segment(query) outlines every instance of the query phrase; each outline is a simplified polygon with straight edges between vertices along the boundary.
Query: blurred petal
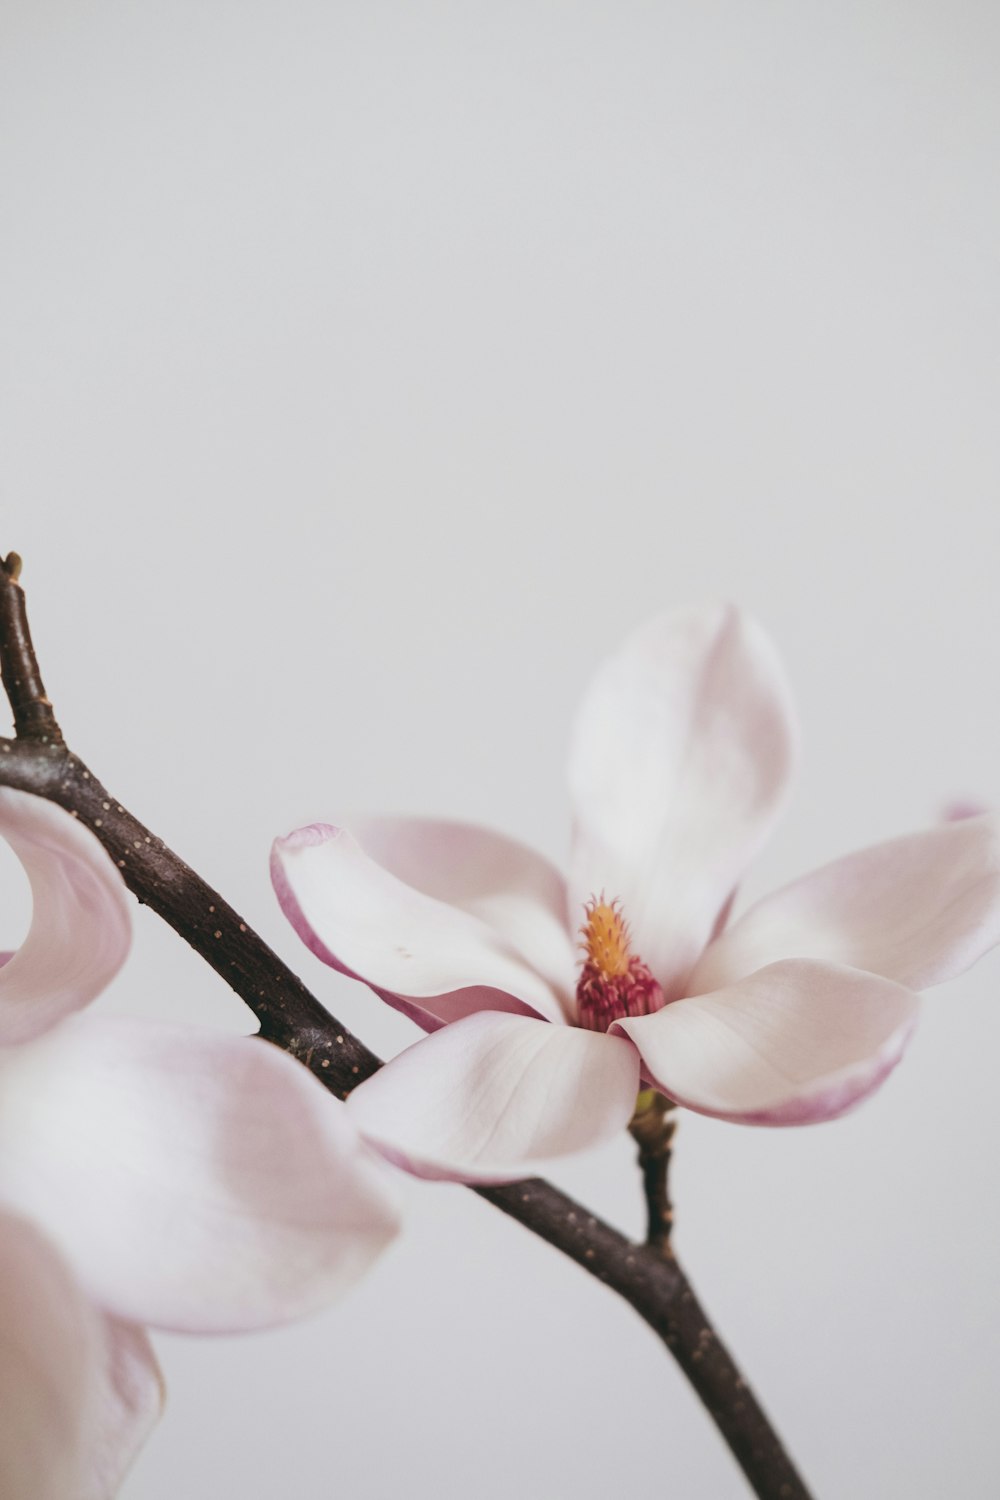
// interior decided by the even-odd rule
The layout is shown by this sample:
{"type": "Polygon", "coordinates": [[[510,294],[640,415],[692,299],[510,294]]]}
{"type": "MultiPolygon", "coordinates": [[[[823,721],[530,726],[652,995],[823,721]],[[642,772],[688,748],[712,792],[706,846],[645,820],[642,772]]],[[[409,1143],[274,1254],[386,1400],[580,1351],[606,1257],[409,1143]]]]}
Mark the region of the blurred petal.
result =
{"type": "Polygon", "coordinates": [[[414,888],[371,860],[349,832],[327,825],[311,825],[275,842],[271,865],[272,879],[282,909],[311,951],[329,965],[364,982],[429,1028],[481,1010],[536,1014],[558,1021],[564,1017],[560,1002],[551,985],[520,955],[505,936],[476,915],[414,888]]]}
{"type": "Polygon", "coordinates": [[[542,1161],[584,1149],[625,1128],[634,1109],[639,1079],[637,1053],[624,1039],[507,1014],[483,1013],[463,1019],[414,1044],[350,1094],[347,1106],[360,1130],[394,1162],[419,1176],[473,1182],[514,1180],[530,1174],[542,1161]]]}
{"type": "Polygon", "coordinates": [[[64,1500],[75,1497],[83,1470],[90,1399],[90,1379],[98,1364],[100,1347],[97,1316],[58,1252],[34,1226],[5,1212],[0,1215],[0,1494],[7,1500],[64,1500]]]}
{"type": "Polygon", "coordinates": [[[655,1015],[616,1022],[612,1030],[629,1036],[641,1053],[644,1074],[672,1099],[698,1112],[746,1124],[793,1125],[832,1119],[852,1108],[878,1087],[899,1060],[916,1021],[919,1001],[911,992],[887,980],[849,968],[806,961],[791,961],[772,965],[727,988],[669,1004],[655,1015]]]}
{"type": "Polygon", "coordinates": [[[29,1040],[90,1001],[109,983],[124,962],[130,945],[130,918],[127,892],[117,869],[91,832],[68,813],[41,798],[0,787],[0,832],[20,859],[30,881],[34,910],[29,934],[18,951],[0,969],[0,1044],[29,1040]]]}
{"type": "Polygon", "coordinates": [[[757,903],[705,952],[692,977],[691,988],[702,991],[719,987],[778,959],[799,957],[830,961],[867,970],[918,990],[960,974],[1000,940],[1000,821],[992,815],[943,824],[864,849],[835,861],[757,903]]]}
{"type": "Polygon", "coordinates": [[[398,1225],[377,1163],[357,1137],[344,1108],[299,1063],[265,1042],[155,1023],[88,1016],[75,1018],[33,1043],[0,1052],[0,1198],[39,1222],[69,1254],[84,1286],[101,1305],[125,1319],[186,1331],[215,1332],[267,1326],[308,1314],[352,1286],[393,1236],[398,1225]]]}
{"type": "Polygon", "coordinates": [[[570,887],[572,924],[588,897],[601,893],[620,900],[638,951],[670,997],[680,993],[686,978],[713,931],[721,909],[782,809],[793,760],[795,735],[788,691],[775,651],[760,626],[732,608],[692,609],[658,618],[639,630],[599,671],[584,699],[575,729],[570,764],[570,784],[575,816],[575,844],[570,887]]]}
{"type": "Polygon", "coordinates": [[[159,1366],[144,1328],[105,1315],[102,1321],[102,1359],[94,1377],[84,1463],[84,1476],[72,1494],[71,1500],[113,1500],[140,1450],[162,1413],[165,1391],[159,1366]]]}
{"type": "Polygon", "coordinates": [[[946,821],[958,821],[979,816],[988,813],[992,810],[986,802],[968,798],[952,800],[942,810],[941,816],[946,821]]]}

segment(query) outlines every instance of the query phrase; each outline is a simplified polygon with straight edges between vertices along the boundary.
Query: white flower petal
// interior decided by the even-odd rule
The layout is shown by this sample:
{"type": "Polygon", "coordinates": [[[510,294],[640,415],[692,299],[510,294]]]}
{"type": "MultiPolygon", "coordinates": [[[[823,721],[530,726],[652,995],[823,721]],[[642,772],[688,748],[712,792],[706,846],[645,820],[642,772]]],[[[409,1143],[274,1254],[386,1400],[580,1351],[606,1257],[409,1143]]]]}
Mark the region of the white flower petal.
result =
{"type": "Polygon", "coordinates": [[[426,895],[478,917],[503,938],[569,1005],[575,987],[578,962],[574,939],[566,924],[567,899],[565,878],[544,856],[518,841],[483,827],[454,821],[413,818],[365,818],[353,824],[351,831],[366,854],[393,876],[426,895]]]}
{"type": "Polygon", "coordinates": [[[775,963],[724,989],[675,1002],[650,1016],[616,1022],[612,1030],[629,1036],[641,1054],[644,1073],[668,1096],[696,1111],[745,1124],[781,1125],[804,1124],[834,1118],[846,1112],[878,1087],[898,1061],[915,1024],[919,1002],[913,993],[890,981],[852,969],[807,961],[775,963]]]}
{"type": "Polygon", "coordinates": [[[709,947],[692,976],[691,987],[697,991],[718,988],[776,960],[797,957],[825,960],[864,969],[918,990],[958,975],[1000,941],[1000,819],[989,814],[943,824],[858,851],[833,862],[760,901],[709,947]]]}
{"type": "Polygon", "coordinates": [[[128,895],[118,871],[93,834],[68,813],[39,797],[0,787],[0,832],[20,859],[30,881],[34,912],[28,936],[17,952],[0,969],[0,1043],[8,1044],[32,1038],[96,997],[120,969],[129,951],[131,930],[128,895]]]}
{"type": "Polygon", "coordinates": [[[398,1228],[381,1169],[359,1141],[343,1107],[301,1065],[265,1042],[199,1030],[88,1014],[72,1019],[33,1043],[0,1052],[0,1199],[40,1223],[71,1259],[84,1286],[99,1304],[125,1319],[180,1330],[215,1332],[267,1326],[308,1314],[350,1287],[382,1250],[398,1228]]]}
{"type": "Polygon", "coordinates": [[[101,1358],[92,1380],[89,1423],[86,1434],[83,1473],[70,1500],[115,1500],[123,1480],[161,1414],[165,1397],[163,1378],[144,1328],[105,1315],[101,1321],[101,1358]]]}
{"type": "Polygon", "coordinates": [[[684,982],[712,933],[718,914],[782,809],[792,766],[795,736],[788,689],[774,649],[760,626],[733,608],[689,610],[661,617],[643,627],[601,668],[584,699],[574,734],[570,765],[570,784],[575,816],[575,841],[570,888],[572,925],[590,895],[620,900],[637,949],[670,998],[682,992],[684,982]]]}
{"type": "Polygon", "coordinates": [[[571,1027],[553,1026],[537,1019],[498,1013],[482,1013],[463,1019],[423,1039],[399,1055],[349,1096],[348,1107],[359,1129],[396,1164],[422,1177],[486,1183],[527,1177],[545,1160],[581,1150],[624,1129],[633,1113],[639,1082],[637,1053],[625,1040],[571,1027]]]}
{"type": "Polygon", "coordinates": [[[0,1212],[0,1494],[7,1500],[67,1500],[75,1495],[84,1470],[90,1406],[90,1380],[99,1363],[100,1347],[97,1316],[60,1254],[34,1225],[6,1212],[0,1212]]]}
{"type": "Polygon", "coordinates": [[[563,1008],[551,985],[519,954],[505,936],[477,915],[413,888],[369,857],[349,832],[327,825],[311,825],[275,842],[272,855],[272,879],[283,910],[311,951],[330,965],[369,984],[378,993],[430,1028],[480,1010],[506,1010],[563,1020],[563,1008]]]}

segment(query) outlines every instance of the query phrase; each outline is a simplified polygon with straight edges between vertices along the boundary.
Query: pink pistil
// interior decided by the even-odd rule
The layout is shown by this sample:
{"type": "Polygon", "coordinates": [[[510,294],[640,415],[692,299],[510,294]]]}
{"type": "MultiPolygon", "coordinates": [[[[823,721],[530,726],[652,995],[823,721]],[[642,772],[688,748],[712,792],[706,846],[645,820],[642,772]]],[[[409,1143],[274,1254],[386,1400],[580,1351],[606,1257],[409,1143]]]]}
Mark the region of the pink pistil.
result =
{"type": "Polygon", "coordinates": [[[608,902],[603,897],[591,899],[586,908],[586,921],[581,929],[582,945],[586,956],[576,991],[578,1024],[583,1028],[605,1033],[615,1020],[647,1015],[659,1010],[666,1003],[662,990],[645,963],[631,953],[629,931],[618,902],[608,902]]]}
{"type": "Polygon", "coordinates": [[[634,957],[629,960],[628,972],[623,975],[607,975],[589,961],[585,964],[577,986],[577,1003],[578,1023],[582,1028],[605,1033],[615,1020],[652,1014],[662,1008],[665,1002],[663,991],[641,959],[634,957]]]}

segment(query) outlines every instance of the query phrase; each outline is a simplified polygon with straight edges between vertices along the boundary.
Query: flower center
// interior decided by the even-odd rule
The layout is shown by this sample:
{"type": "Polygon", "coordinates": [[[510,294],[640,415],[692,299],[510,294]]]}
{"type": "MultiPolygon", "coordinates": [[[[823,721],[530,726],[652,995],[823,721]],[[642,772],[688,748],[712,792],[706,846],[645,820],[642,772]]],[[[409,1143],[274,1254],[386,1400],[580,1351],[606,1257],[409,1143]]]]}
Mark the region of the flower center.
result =
{"type": "Polygon", "coordinates": [[[584,960],[576,991],[578,1023],[583,1028],[604,1033],[616,1019],[647,1015],[659,1010],[665,1003],[663,993],[647,966],[631,951],[631,938],[618,901],[607,902],[602,895],[600,899],[592,898],[585,906],[585,920],[580,930],[584,960]]]}

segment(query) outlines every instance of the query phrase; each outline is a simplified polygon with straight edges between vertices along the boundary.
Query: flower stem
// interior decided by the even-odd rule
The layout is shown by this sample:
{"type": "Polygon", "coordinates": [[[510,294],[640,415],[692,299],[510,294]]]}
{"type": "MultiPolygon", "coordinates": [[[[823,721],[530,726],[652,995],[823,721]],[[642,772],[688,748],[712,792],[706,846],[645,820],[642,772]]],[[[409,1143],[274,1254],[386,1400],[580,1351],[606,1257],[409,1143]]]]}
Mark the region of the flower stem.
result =
{"type": "MultiPolygon", "coordinates": [[[[379,1058],[334,1017],[252,929],[202,878],[120,804],[65,745],[43,686],[29,632],[23,591],[19,582],[20,560],[12,553],[0,566],[0,668],[15,720],[15,739],[0,739],[0,784],[41,796],[66,809],[94,832],[140,903],[151,906],[233,988],[260,1021],[260,1036],[296,1056],[330,1091],[342,1098],[381,1065],[379,1058]]],[[[655,1102],[631,1127],[639,1145],[650,1215],[648,1244],[637,1245],[546,1182],[537,1179],[474,1191],[556,1248],[630,1304],[663,1341],[685,1373],[760,1500],[809,1500],[808,1492],[765,1414],[709,1323],[669,1245],[670,1210],[666,1179],[673,1122],[668,1101],[655,1102]]]]}
{"type": "Polygon", "coordinates": [[[647,1228],[646,1243],[661,1255],[672,1256],[671,1235],[673,1224],[673,1209],[669,1191],[669,1170],[677,1121],[674,1103],[655,1090],[644,1090],[639,1096],[635,1113],[628,1129],[638,1145],[637,1159],[642,1173],[647,1213],[647,1228]]]}

